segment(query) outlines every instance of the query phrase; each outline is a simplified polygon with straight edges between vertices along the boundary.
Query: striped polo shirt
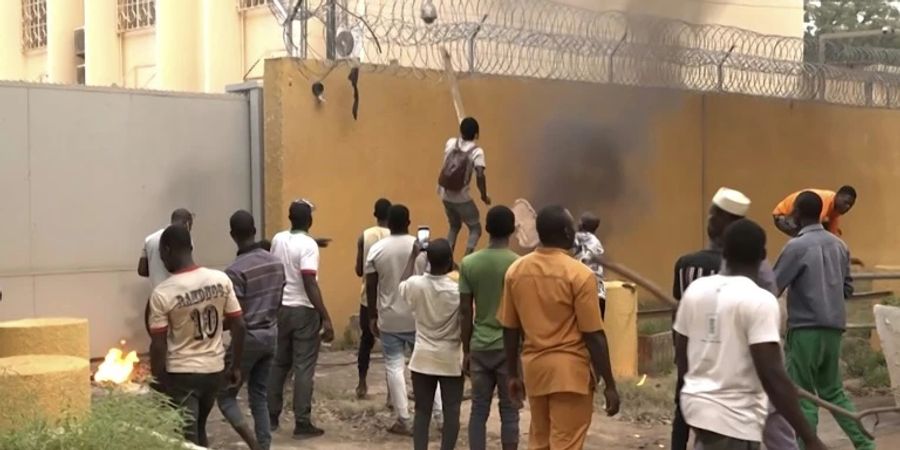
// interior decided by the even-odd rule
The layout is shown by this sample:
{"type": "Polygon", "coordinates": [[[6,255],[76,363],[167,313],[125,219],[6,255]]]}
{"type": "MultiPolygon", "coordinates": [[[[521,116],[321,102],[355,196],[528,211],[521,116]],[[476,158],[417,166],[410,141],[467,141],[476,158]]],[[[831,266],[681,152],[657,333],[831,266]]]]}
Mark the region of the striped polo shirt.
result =
{"type": "Polygon", "coordinates": [[[284,266],[278,258],[257,245],[239,252],[235,261],[226,269],[226,273],[232,281],[235,293],[242,308],[248,334],[261,341],[274,344],[277,337],[277,312],[281,304],[285,278],[284,266]]]}

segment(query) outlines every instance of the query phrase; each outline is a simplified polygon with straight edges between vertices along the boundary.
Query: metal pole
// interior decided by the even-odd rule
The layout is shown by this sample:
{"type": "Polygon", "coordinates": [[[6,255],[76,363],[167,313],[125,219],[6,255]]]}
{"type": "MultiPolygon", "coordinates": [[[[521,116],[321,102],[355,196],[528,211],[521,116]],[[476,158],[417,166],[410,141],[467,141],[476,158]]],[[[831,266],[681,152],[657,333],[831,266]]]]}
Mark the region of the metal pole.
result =
{"type": "Polygon", "coordinates": [[[476,69],[475,64],[476,61],[475,56],[475,39],[482,29],[483,25],[489,15],[485,14],[480,22],[476,26],[472,33],[469,37],[468,42],[468,57],[469,73],[475,73],[476,69]]]}
{"type": "Polygon", "coordinates": [[[609,56],[608,63],[608,83],[613,83],[614,79],[614,65],[613,60],[615,55],[626,40],[628,32],[626,28],[622,36],[616,44],[609,56]]]}
{"type": "Polygon", "coordinates": [[[326,60],[336,60],[336,26],[337,28],[336,0],[328,0],[326,27],[326,60]]]}
{"type": "Polygon", "coordinates": [[[723,58],[719,62],[717,65],[717,91],[722,92],[724,83],[723,76],[724,78],[723,67],[725,63],[731,55],[736,46],[732,45],[723,58]]]}

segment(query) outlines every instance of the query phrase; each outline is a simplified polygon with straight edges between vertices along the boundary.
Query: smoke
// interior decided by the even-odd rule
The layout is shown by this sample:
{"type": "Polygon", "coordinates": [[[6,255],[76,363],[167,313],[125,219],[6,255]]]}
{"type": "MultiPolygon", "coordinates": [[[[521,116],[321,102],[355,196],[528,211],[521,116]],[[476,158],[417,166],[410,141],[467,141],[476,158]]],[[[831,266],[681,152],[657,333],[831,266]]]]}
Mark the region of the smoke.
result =
{"type": "MultiPolygon", "coordinates": [[[[566,205],[574,214],[589,210],[604,218],[600,233],[606,236],[616,229],[628,228],[652,211],[652,203],[647,185],[651,183],[644,168],[656,151],[653,136],[660,118],[675,111],[681,103],[682,94],[674,90],[659,88],[623,88],[597,103],[598,95],[573,95],[555,102],[552,120],[545,124],[530,141],[535,144],[528,150],[534,157],[534,182],[530,196],[537,209],[550,204],[566,205]],[[616,211],[616,217],[604,217],[608,211],[616,211]]],[[[627,13],[648,14],[697,22],[703,17],[700,3],[686,0],[636,1],[624,2],[627,13]]],[[[617,70],[629,70],[628,76],[642,86],[655,86],[659,81],[679,77],[680,73],[660,73],[681,70],[677,64],[663,66],[623,58],[615,62],[617,70]]],[[[647,21],[631,21],[628,26],[628,36],[640,36],[640,41],[659,41],[651,34],[659,32],[659,28],[643,26],[647,21]]],[[[614,86],[586,86],[581,89],[619,89],[614,86]]],[[[567,0],[571,4],[588,7],[579,0],[567,0]]],[[[607,9],[592,1],[591,9],[607,9]]]]}

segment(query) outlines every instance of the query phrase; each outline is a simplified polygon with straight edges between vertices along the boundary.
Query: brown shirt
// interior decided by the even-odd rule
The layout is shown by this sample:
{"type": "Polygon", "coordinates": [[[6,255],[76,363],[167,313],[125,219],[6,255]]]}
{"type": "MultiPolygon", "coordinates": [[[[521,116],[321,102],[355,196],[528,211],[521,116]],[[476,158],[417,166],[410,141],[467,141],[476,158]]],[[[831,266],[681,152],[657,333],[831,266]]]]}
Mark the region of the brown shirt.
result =
{"type": "Polygon", "coordinates": [[[539,248],[534,252],[517,260],[506,273],[503,295],[497,318],[505,328],[521,328],[525,337],[522,357],[525,386],[529,396],[540,396],[563,392],[587,394],[593,389],[594,379],[591,370],[590,357],[581,333],[601,331],[603,327],[599,306],[597,284],[593,274],[588,268],[560,249],[539,248]]]}

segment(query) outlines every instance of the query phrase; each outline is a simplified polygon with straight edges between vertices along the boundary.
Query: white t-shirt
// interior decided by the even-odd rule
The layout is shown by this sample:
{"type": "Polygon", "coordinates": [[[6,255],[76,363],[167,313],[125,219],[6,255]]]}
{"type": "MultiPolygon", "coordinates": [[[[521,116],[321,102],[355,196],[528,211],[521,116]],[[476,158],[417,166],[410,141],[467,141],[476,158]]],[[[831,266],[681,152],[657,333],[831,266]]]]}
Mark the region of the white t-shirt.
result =
{"type": "MultiPolygon", "coordinates": [[[[486,168],[484,151],[473,141],[465,141],[463,140],[459,146],[462,151],[468,154],[470,163],[469,169],[466,176],[466,183],[464,188],[460,191],[448,191],[439,186],[438,190],[442,200],[452,203],[466,203],[472,200],[469,193],[472,173],[476,167],[486,168]]],[[[444,161],[447,157],[457,146],[457,142],[462,138],[450,138],[446,144],[444,152],[444,161]]]]}
{"type": "MultiPolygon", "coordinates": [[[[380,240],[390,235],[390,229],[383,227],[376,226],[365,229],[362,236],[363,240],[362,258],[363,264],[365,264],[370,250],[373,245],[380,240]]],[[[363,276],[360,304],[363,306],[367,306],[367,296],[365,282],[365,276],[363,276]]]]}
{"type": "Polygon", "coordinates": [[[460,303],[458,283],[447,275],[437,276],[428,274],[412,277],[400,284],[400,294],[411,306],[415,320],[416,334],[414,350],[409,363],[409,370],[428,375],[457,377],[462,375],[462,346],[459,314],[460,303]]]}
{"type": "Polygon", "coordinates": [[[223,330],[225,317],[239,317],[242,312],[230,279],[224,272],[200,267],[195,267],[173,275],[158,285],[151,295],[149,325],[152,333],[166,333],[168,346],[167,371],[173,373],[216,373],[224,370],[225,349],[223,345],[223,330]]]}
{"type": "Polygon", "coordinates": [[[314,308],[308,296],[303,282],[302,275],[317,275],[319,264],[319,247],[315,240],[304,232],[283,231],[278,233],[272,238],[271,253],[275,256],[284,264],[286,281],[282,301],[282,306],[314,308]]]}
{"type": "Polygon", "coordinates": [[[410,304],[400,295],[399,288],[402,276],[405,271],[415,244],[416,238],[410,235],[391,235],[377,242],[370,248],[365,267],[365,274],[378,273],[378,291],[377,304],[379,329],[385,332],[392,333],[415,332],[415,324],[410,304]]]}
{"type": "Polygon", "coordinates": [[[693,281],[683,295],[674,326],[676,332],[688,338],[688,369],[681,392],[681,409],[688,425],[738,439],[760,442],[768,406],[768,399],[759,379],[750,352],[750,345],[780,342],[779,326],[780,312],[777,298],[746,277],[715,275],[693,281]]]}
{"type": "Polygon", "coordinates": [[[141,255],[142,258],[146,258],[148,262],[149,279],[151,284],[151,289],[154,289],[171,275],[165,267],[160,256],[159,242],[165,228],[163,228],[146,237],[144,243],[141,255]]]}

